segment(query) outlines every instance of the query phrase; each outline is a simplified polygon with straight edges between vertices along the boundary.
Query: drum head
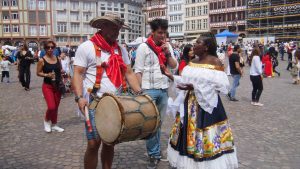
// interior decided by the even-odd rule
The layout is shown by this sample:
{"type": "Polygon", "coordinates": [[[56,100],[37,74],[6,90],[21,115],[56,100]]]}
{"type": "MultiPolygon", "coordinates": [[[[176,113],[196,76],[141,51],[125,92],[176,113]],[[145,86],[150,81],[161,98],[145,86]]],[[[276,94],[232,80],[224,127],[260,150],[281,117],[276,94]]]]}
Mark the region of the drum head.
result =
{"type": "Polygon", "coordinates": [[[120,112],[119,106],[116,100],[111,96],[104,96],[99,102],[96,109],[95,116],[96,127],[101,138],[104,142],[109,143],[114,143],[119,136],[121,131],[122,123],[121,110],[120,112]]]}

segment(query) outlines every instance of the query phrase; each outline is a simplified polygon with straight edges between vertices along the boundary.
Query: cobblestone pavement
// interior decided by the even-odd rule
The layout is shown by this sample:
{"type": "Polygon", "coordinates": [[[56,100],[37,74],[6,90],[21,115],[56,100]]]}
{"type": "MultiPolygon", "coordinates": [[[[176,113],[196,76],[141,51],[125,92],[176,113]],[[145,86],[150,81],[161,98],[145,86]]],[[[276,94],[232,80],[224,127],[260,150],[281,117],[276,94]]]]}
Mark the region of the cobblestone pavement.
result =
{"type": "MultiPolygon", "coordinates": [[[[16,66],[11,67],[11,84],[0,83],[0,169],[11,168],[40,169],[63,168],[68,169],[83,168],[83,157],[86,145],[83,121],[77,116],[76,107],[72,95],[62,100],[59,109],[59,123],[61,127],[65,128],[65,132],[61,133],[54,132],[50,134],[45,133],[43,129],[43,119],[46,106],[41,90],[42,79],[35,76],[35,65],[32,65],[32,74],[31,91],[25,91],[18,82],[16,72],[16,66]]],[[[291,84],[291,78],[288,72],[285,70],[286,62],[284,62],[279,69],[283,76],[274,78],[264,79],[264,89],[261,100],[266,105],[263,107],[254,107],[250,105],[250,95],[252,88],[248,74],[248,68],[245,69],[246,74],[241,81],[241,85],[238,89],[237,96],[239,102],[230,102],[223,96],[223,102],[228,114],[234,134],[239,162],[239,168],[299,169],[300,167],[300,124],[300,108],[299,104],[300,96],[300,85],[296,86],[291,84]]],[[[113,167],[118,169],[127,168],[132,168],[141,169],[146,168],[147,159],[145,145],[145,141],[134,141],[136,142],[123,143],[116,146],[113,167]]],[[[168,135],[172,122],[171,117],[167,117],[163,126],[162,135],[162,145],[164,151],[166,148],[168,135]]],[[[169,169],[168,162],[162,162],[158,165],[160,169],[169,169]]]]}

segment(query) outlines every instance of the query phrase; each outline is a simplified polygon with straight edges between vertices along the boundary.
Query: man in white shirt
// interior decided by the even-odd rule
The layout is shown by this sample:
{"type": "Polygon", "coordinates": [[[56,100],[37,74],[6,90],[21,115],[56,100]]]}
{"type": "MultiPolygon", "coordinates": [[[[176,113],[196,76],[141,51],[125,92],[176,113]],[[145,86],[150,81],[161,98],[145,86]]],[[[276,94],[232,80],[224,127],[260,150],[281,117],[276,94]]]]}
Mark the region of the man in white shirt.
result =
{"type": "MultiPolygon", "coordinates": [[[[155,102],[161,117],[161,122],[163,121],[164,115],[166,111],[168,96],[167,91],[169,84],[168,77],[164,75],[161,69],[168,67],[175,69],[177,66],[177,62],[174,56],[174,53],[170,44],[166,43],[166,39],[168,26],[168,21],[163,19],[154,19],[150,24],[152,31],[152,35],[147,39],[146,43],[143,43],[138,47],[136,55],[136,59],[134,67],[136,75],[144,91],[144,93],[149,95],[155,102]]],[[[146,141],[146,145],[149,158],[149,163],[147,166],[148,169],[156,168],[157,164],[161,160],[160,137],[160,127],[154,135],[146,141]]]]}
{"type": "MultiPolygon", "coordinates": [[[[130,63],[126,49],[118,44],[116,40],[119,34],[120,28],[128,28],[120,18],[116,16],[108,14],[104,16],[95,18],[90,23],[91,26],[100,30],[89,40],[80,45],[75,55],[74,62],[74,74],[73,83],[76,96],[75,99],[81,112],[84,112],[84,109],[88,104],[92,95],[90,93],[89,89],[94,89],[90,92],[99,97],[101,97],[104,92],[115,93],[119,87],[123,87],[121,82],[124,80],[116,77],[124,76],[133,90],[138,93],[142,91],[138,81],[134,73],[131,68],[130,63]],[[95,80],[99,78],[99,73],[95,74],[101,69],[102,70],[100,82],[95,80]],[[103,63],[107,63],[104,68],[103,63]],[[114,63],[119,64],[116,67],[114,63]],[[125,74],[117,74],[122,72],[125,74]],[[112,75],[111,72],[115,72],[112,75]]],[[[92,132],[88,131],[88,128],[86,124],[86,133],[88,141],[87,147],[84,159],[84,165],[85,169],[96,169],[98,160],[98,152],[101,142],[101,141],[95,126],[95,109],[89,109],[89,115],[92,128],[92,132]]],[[[114,153],[114,146],[107,145],[103,143],[101,154],[102,169],[111,169],[114,153]]]]}

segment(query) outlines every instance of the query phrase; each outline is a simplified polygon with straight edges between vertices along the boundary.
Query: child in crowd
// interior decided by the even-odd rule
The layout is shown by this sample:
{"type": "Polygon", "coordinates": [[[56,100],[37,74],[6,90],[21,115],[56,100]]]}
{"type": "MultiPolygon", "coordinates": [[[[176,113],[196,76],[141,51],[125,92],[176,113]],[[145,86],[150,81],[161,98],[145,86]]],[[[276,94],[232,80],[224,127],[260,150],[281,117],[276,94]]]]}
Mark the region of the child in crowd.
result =
{"type": "Polygon", "coordinates": [[[7,79],[7,83],[11,82],[9,80],[9,65],[11,65],[11,63],[8,59],[8,57],[4,57],[2,61],[0,62],[0,66],[2,70],[2,74],[1,81],[2,83],[5,76],[7,79]]]}

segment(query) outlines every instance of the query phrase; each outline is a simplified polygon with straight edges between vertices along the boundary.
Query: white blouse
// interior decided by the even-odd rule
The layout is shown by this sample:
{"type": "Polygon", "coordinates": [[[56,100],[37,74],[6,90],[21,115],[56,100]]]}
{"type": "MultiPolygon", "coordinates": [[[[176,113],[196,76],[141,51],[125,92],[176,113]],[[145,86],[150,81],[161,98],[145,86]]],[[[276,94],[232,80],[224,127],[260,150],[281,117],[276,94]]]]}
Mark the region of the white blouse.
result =
{"type": "MultiPolygon", "coordinates": [[[[174,76],[174,81],[175,85],[182,84],[189,84],[189,83],[193,85],[195,94],[198,102],[201,108],[212,115],[213,110],[218,104],[218,95],[220,92],[224,94],[228,94],[230,86],[228,78],[224,71],[214,69],[216,66],[205,64],[199,64],[191,63],[182,70],[182,76],[174,76]]],[[[182,107],[180,110],[180,108],[184,102],[185,94],[186,96],[187,91],[179,91],[177,98],[173,101],[169,101],[169,111],[174,114],[175,110],[180,112],[182,118],[184,114],[182,107]]]]}

